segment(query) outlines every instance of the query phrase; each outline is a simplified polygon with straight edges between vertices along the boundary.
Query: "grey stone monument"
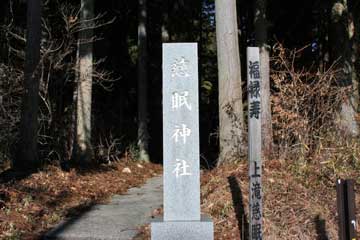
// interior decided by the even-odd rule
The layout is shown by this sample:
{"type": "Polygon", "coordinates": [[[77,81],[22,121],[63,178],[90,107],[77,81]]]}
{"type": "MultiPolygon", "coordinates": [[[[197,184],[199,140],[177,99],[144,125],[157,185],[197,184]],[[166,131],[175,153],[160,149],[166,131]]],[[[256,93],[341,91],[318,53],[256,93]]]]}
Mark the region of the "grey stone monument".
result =
{"type": "Polygon", "coordinates": [[[249,240],[262,240],[262,219],[263,215],[262,206],[262,189],[261,176],[262,172],[261,149],[261,99],[260,68],[259,47],[247,47],[247,76],[248,98],[249,107],[248,118],[248,140],[249,148],[248,146],[249,168],[249,219],[249,240]]]}
{"type": "Polygon", "coordinates": [[[197,43],[167,43],[163,45],[163,138],[164,180],[164,218],[151,222],[151,240],[213,240],[213,222],[205,216],[201,216],[200,209],[200,179],[199,146],[198,79],[198,68],[197,43]]]}

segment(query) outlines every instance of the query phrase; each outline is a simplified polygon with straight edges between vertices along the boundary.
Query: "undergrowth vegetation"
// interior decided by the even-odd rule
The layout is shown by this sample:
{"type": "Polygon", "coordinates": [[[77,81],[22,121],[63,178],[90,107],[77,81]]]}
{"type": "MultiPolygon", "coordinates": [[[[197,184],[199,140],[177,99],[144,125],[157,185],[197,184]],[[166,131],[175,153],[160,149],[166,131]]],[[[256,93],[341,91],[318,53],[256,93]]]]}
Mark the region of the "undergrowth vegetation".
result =
{"type": "Polygon", "coordinates": [[[359,181],[359,175],[355,173],[360,170],[360,159],[359,138],[355,136],[346,135],[339,125],[339,114],[342,102],[355,91],[349,87],[341,87],[336,84],[336,79],[339,73],[336,67],[336,63],[323,70],[299,67],[299,63],[303,49],[297,50],[285,49],[280,43],[273,47],[272,70],[271,78],[272,82],[272,118],[275,149],[273,157],[281,160],[298,175],[305,177],[315,172],[335,183],[336,177],[352,177],[359,181]]]}
{"type": "MultiPolygon", "coordinates": [[[[38,67],[40,70],[39,113],[38,121],[39,125],[38,136],[39,155],[44,165],[62,162],[71,159],[74,137],[74,127],[75,111],[74,101],[76,78],[78,71],[76,67],[77,35],[81,28],[81,20],[77,17],[80,13],[79,8],[65,2],[53,1],[55,2],[45,2],[43,7],[44,21],[42,27],[41,59],[38,67]],[[53,7],[60,11],[53,12],[53,7]]],[[[24,47],[26,42],[24,29],[18,26],[15,17],[9,24],[0,26],[0,33],[5,39],[8,56],[0,65],[0,171],[9,168],[13,157],[18,138],[22,96],[23,95],[24,61],[25,52],[24,47]]],[[[119,150],[125,148],[124,144],[119,144],[120,138],[114,138],[110,131],[105,133],[99,126],[96,132],[96,139],[94,145],[96,157],[100,163],[119,159],[119,150]]],[[[108,93],[112,91],[114,82],[118,80],[118,76],[114,78],[113,73],[103,68],[103,58],[95,59],[93,72],[94,86],[95,91],[103,91],[108,93]]],[[[99,14],[92,20],[97,28],[102,28],[113,23],[114,19],[107,19],[105,14],[99,14]]],[[[93,114],[95,119],[102,119],[102,116],[93,114]]],[[[90,41],[99,41],[100,37],[96,37],[90,41]]],[[[98,107],[94,106],[94,112],[98,111],[98,107]]]]}

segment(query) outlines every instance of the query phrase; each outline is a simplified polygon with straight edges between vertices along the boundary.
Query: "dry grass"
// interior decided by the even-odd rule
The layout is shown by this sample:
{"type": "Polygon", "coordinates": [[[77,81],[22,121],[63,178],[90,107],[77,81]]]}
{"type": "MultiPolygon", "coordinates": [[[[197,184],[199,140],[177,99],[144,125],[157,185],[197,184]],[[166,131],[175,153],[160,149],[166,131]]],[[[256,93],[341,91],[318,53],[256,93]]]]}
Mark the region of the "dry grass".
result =
{"type": "MultiPolygon", "coordinates": [[[[265,166],[263,175],[264,207],[264,239],[316,239],[322,234],[318,228],[325,220],[327,228],[324,230],[330,239],[336,239],[337,230],[336,225],[335,189],[331,186],[317,185],[304,186],[302,180],[296,177],[284,166],[278,160],[268,161],[265,166]]],[[[212,172],[207,173],[206,178],[210,179],[203,183],[203,194],[206,198],[203,201],[203,211],[208,213],[213,217],[215,224],[215,239],[244,239],[247,234],[248,196],[248,171],[246,163],[236,166],[225,166],[212,172]]]]}
{"type": "Polygon", "coordinates": [[[294,50],[285,49],[280,43],[274,46],[274,55],[271,62],[272,68],[271,72],[272,90],[272,120],[274,140],[277,146],[279,154],[283,155],[292,154],[288,151],[298,150],[301,153],[310,152],[319,144],[319,138],[330,133],[340,133],[338,119],[341,104],[346,100],[351,93],[351,86],[345,87],[341,87],[337,84],[337,80],[340,71],[336,69],[335,64],[324,70],[314,69],[304,69],[299,62],[304,49],[294,50]]]}
{"type": "MultiPolygon", "coordinates": [[[[308,165],[307,176],[298,174],[283,160],[268,160],[264,166],[263,173],[264,209],[264,239],[272,240],[317,239],[337,239],[337,225],[336,192],[334,176],[324,176],[326,166],[314,165],[308,165]]],[[[248,168],[246,163],[224,165],[211,171],[205,172],[202,177],[201,191],[202,203],[201,201],[202,212],[208,214],[214,220],[215,228],[215,240],[247,239],[248,232],[247,228],[248,204],[248,168]]],[[[148,224],[141,228],[141,234],[135,239],[140,240],[150,239],[150,228],[148,224]]],[[[360,179],[357,170],[351,172],[343,173],[343,177],[357,176],[358,184],[360,179]]],[[[360,206],[360,194],[356,194],[357,205],[360,206]]],[[[359,220],[360,213],[356,216],[359,220]]],[[[356,188],[360,187],[357,183],[356,188]]]]}

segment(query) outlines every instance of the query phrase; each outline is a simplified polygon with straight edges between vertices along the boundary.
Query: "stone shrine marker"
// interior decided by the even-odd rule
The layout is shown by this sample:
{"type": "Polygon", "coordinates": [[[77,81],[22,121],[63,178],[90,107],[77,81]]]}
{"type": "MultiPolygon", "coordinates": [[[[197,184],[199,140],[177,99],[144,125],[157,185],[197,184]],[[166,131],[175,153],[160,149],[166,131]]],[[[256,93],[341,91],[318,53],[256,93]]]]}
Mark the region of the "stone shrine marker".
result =
{"type": "Polygon", "coordinates": [[[151,222],[151,240],[213,240],[213,222],[205,216],[201,216],[200,209],[200,184],[199,137],[198,68],[197,43],[167,43],[163,45],[163,136],[164,184],[164,216],[163,220],[151,222]]]}
{"type": "Polygon", "coordinates": [[[262,189],[261,176],[262,172],[261,149],[261,99],[260,68],[259,47],[247,47],[247,72],[248,102],[249,106],[248,119],[248,141],[249,145],[248,149],[249,165],[249,208],[249,240],[262,240],[262,219],[263,215],[262,206],[262,189]]]}

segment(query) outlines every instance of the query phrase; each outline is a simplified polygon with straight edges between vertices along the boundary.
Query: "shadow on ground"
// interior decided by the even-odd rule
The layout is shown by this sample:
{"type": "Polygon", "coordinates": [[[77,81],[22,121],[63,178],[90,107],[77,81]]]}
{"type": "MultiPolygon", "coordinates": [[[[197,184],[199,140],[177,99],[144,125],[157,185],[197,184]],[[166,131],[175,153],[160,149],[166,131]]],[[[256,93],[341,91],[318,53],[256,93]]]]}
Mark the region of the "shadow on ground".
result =
{"type": "Polygon", "coordinates": [[[60,225],[58,227],[51,229],[47,229],[51,231],[47,232],[45,230],[40,238],[41,239],[45,239],[43,240],[50,239],[58,239],[58,236],[68,228],[73,225],[76,224],[79,219],[80,219],[88,212],[98,203],[94,201],[90,202],[87,202],[74,207],[68,210],[66,216],[69,219],[65,221],[60,225]]]}
{"type": "Polygon", "coordinates": [[[326,222],[323,218],[322,220],[318,214],[314,219],[315,226],[316,230],[317,236],[316,240],[329,240],[328,235],[326,229],[326,222]]]}
{"type": "Polygon", "coordinates": [[[247,220],[247,216],[245,212],[244,204],[243,199],[243,195],[239,184],[238,181],[235,176],[231,176],[227,178],[229,179],[228,180],[231,191],[234,209],[235,209],[236,217],[238,222],[238,226],[241,238],[241,240],[248,240],[248,236],[249,224],[247,220]]]}
{"type": "Polygon", "coordinates": [[[32,174],[36,172],[37,171],[17,171],[12,169],[8,169],[0,173],[0,183],[8,183],[14,181],[19,181],[26,178],[32,174]]]}
{"type": "MultiPolygon", "coordinates": [[[[99,164],[95,164],[86,166],[82,166],[74,164],[68,163],[65,164],[65,166],[62,162],[60,165],[62,171],[68,172],[72,169],[76,170],[77,174],[84,176],[96,173],[103,173],[113,171],[117,168],[111,165],[99,164]]],[[[46,167],[44,168],[27,170],[25,171],[15,170],[11,168],[4,171],[0,172],[0,183],[3,184],[22,180],[32,175],[33,174],[38,173],[45,170],[46,172],[46,167]]]]}

